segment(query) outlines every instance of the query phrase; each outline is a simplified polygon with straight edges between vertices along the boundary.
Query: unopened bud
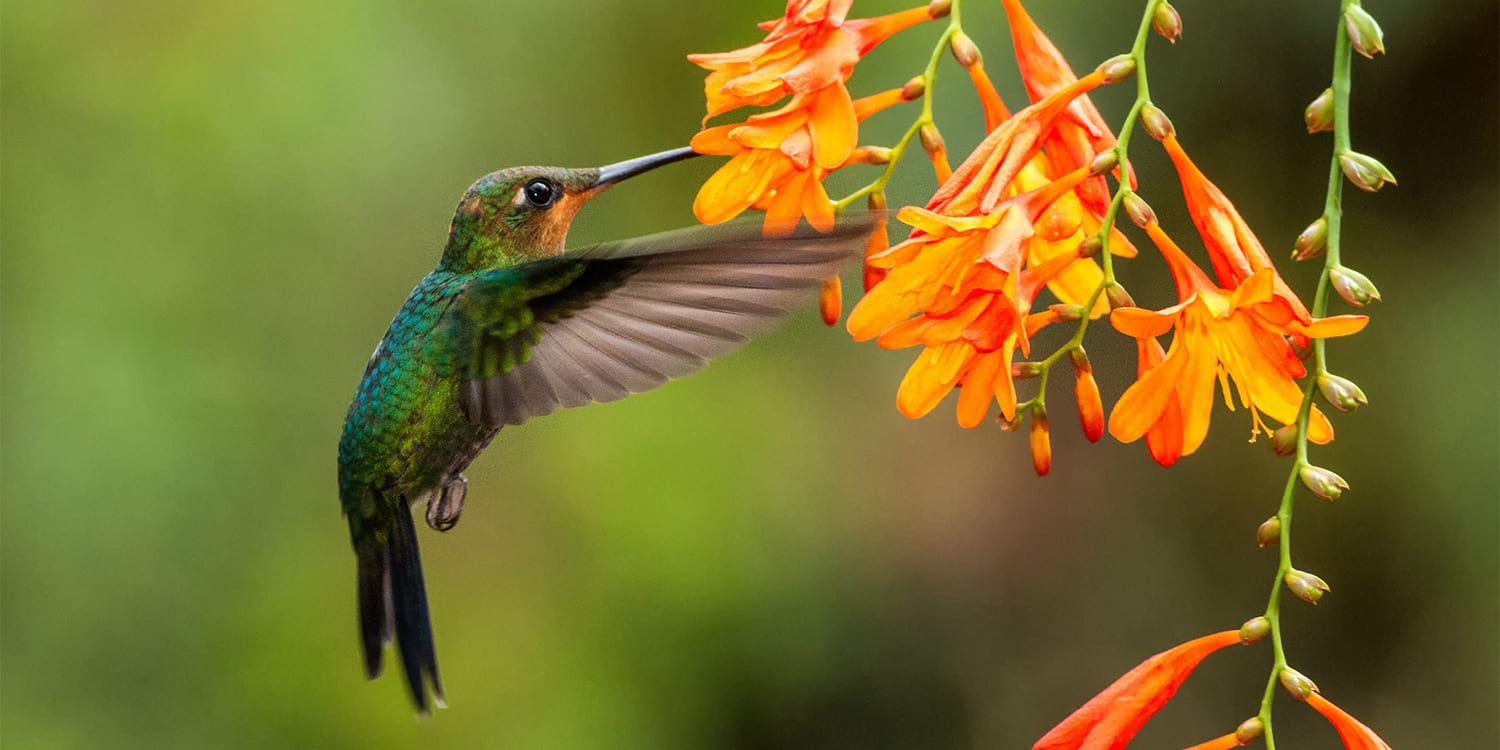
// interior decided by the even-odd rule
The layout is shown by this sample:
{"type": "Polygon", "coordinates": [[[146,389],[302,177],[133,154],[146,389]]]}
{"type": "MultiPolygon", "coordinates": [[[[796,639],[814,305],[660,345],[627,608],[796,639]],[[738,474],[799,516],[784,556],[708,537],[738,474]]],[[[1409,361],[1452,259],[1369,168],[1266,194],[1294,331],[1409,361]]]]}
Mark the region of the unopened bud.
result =
{"type": "Polygon", "coordinates": [[[1269,442],[1273,455],[1285,457],[1295,455],[1297,451],[1299,432],[1297,425],[1291,424],[1282,426],[1273,431],[1269,442]]]}
{"type": "Polygon", "coordinates": [[[1103,238],[1098,234],[1092,234],[1081,241],[1076,251],[1078,258],[1090,258],[1099,254],[1103,248],[1103,238]]]}
{"type": "Polygon", "coordinates": [[[1011,374],[1013,380],[1021,380],[1033,378],[1040,376],[1042,369],[1041,364],[1034,362],[1019,362],[1011,365],[1011,374]]]}
{"type": "Polygon", "coordinates": [[[888,164],[891,157],[891,149],[887,147],[869,145],[860,147],[856,151],[862,156],[858,157],[865,163],[879,165],[888,164]]]}
{"type": "Polygon", "coordinates": [[[1083,348],[1076,348],[1070,353],[1075,373],[1075,397],[1081,424],[1085,437],[1091,442],[1096,442],[1101,439],[1105,428],[1105,420],[1100,393],[1091,372],[1091,366],[1083,348]]]}
{"type": "Polygon", "coordinates": [[[1320,392],[1326,401],[1340,411],[1346,413],[1354,411],[1359,407],[1368,403],[1367,398],[1358,385],[1345,378],[1335,375],[1325,373],[1319,376],[1317,384],[1320,392]]]}
{"type": "Polygon", "coordinates": [[[1293,259],[1300,261],[1323,255],[1327,246],[1328,224],[1325,217],[1319,217],[1300,233],[1294,244],[1293,259]]]}
{"type": "Polygon", "coordinates": [[[1140,118],[1145,130],[1155,139],[1162,141],[1175,135],[1175,129],[1171,121],[1164,111],[1152,104],[1147,104],[1141,111],[1140,118]]]}
{"type": "Polygon", "coordinates": [[[1287,586],[1296,596],[1315,605],[1330,588],[1319,576],[1303,571],[1293,569],[1287,573],[1284,579],[1287,586]]]}
{"type": "Polygon", "coordinates": [[[930,19],[940,19],[948,16],[951,10],[952,0],[932,0],[927,7],[927,13],[930,19]]]}
{"type": "Polygon", "coordinates": [[[1235,732],[1235,739],[1242,745],[1247,745],[1252,743],[1264,735],[1264,725],[1261,719],[1257,717],[1253,717],[1246,720],[1239,725],[1235,732]]]}
{"type": "Polygon", "coordinates": [[[1355,50],[1367,58],[1373,58],[1375,53],[1384,53],[1383,32],[1375,19],[1358,4],[1351,4],[1344,10],[1344,21],[1351,43],[1355,50]]]}
{"type": "Polygon", "coordinates": [[[839,276],[832,276],[823,280],[820,293],[819,305],[822,318],[826,325],[831,326],[836,325],[840,317],[842,309],[841,282],[839,276]]]}
{"type": "Polygon", "coordinates": [[[1049,473],[1051,466],[1051,452],[1048,420],[1045,407],[1039,404],[1032,408],[1030,417],[1031,421],[1030,446],[1034,469],[1038,476],[1044,476],[1049,473]]]}
{"type": "Polygon", "coordinates": [[[1327,500],[1335,500],[1339,498],[1344,490],[1350,489],[1348,483],[1337,474],[1329,470],[1311,465],[1307,465],[1302,467],[1299,473],[1300,479],[1307,488],[1317,496],[1327,500]]]}
{"type": "Polygon", "coordinates": [[[1113,149],[1109,149],[1098,154],[1090,161],[1089,170],[1090,175],[1097,176],[1105,174],[1115,169],[1119,163],[1119,155],[1117,150],[1113,149]]]}
{"type": "Polygon", "coordinates": [[[1020,428],[1023,414],[1017,413],[1016,415],[1008,419],[1002,414],[997,416],[997,421],[1002,431],[1011,433],[1018,432],[1020,428]]]}
{"type": "Polygon", "coordinates": [[[1239,633],[1240,639],[1243,644],[1253,644],[1261,641],[1271,633],[1271,624],[1265,616],[1258,616],[1243,623],[1239,633]]]}
{"type": "Polygon", "coordinates": [[[1150,206],[1134,192],[1128,192],[1123,199],[1123,206],[1127,214],[1135,224],[1143,229],[1152,224],[1157,224],[1157,218],[1150,206]]]}
{"type": "Polygon", "coordinates": [[[1331,87],[1321,92],[1306,108],[1304,113],[1306,125],[1309,133],[1314,133],[1328,131],[1333,129],[1335,116],[1333,100],[1333,91],[1331,87]]]}
{"type": "Polygon", "coordinates": [[[955,58],[961,66],[967,69],[982,61],[981,53],[970,37],[964,31],[960,31],[951,38],[950,48],[955,58]]]}
{"type": "Polygon", "coordinates": [[[921,126],[919,133],[920,140],[924,149],[930,154],[946,152],[945,142],[937,128],[930,123],[921,126]]]}
{"type": "Polygon", "coordinates": [[[1286,690],[1299,700],[1305,700],[1313,693],[1318,691],[1317,686],[1308,678],[1290,667],[1283,667],[1279,675],[1279,681],[1286,690]]]}
{"type": "Polygon", "coordinates": [[[1282,523],[1278,517],[1274,516],[1261,523],[1257,529],[1257,540],[1260,547],[1275,546],[1280,544],[1282,523]]]}
{"type": "Polygon", "coordinates": [[[1336,266],[1329,270],[1331,282],[1336,292],[1349,304],[1356,307],[1363,307],[1371,301],[1379,301],[1381,297],[1378,290],[1370,280],[1362,274],[1343,266],[1336,266]]]}
{"type": "Polygon", "coordinates": [[[1057,322],[1075,322],[1079,320],[1083,317],[1083,311],[1081,305],[1060,303],[1051,305],[1047,308],[1057,316],[1057,322]]]}
{"type": "Polygon", "coordinates": [[[914,100],[923,96],[926,89],[926,84],[923,77],[917,76],[909,80],[903,87],[901,91],[901,96],[903,100],[908,101],[914,100]]]}
{"type": "Polygon", "coordinates": [[[1136,72],[1137,64],[1133,57],[1127,54],[1122,54],[1107,60],[1095,69],[1104,74],[1104,83],[1109,84],[1117,83],[1130,77],[1136,72]]]}
{"type": "Polygon", "coordinates": [[[1164,0],[1156,6],[1153,15],[1152,24],[1155,31],[1173,44],[1182,34],[1182,22],[1180,16],[1173,6],[1164,0]]]}
{"type": "Polygon", "coordinates": [[[1130,307],[1137,307],[1130,294],[1117,282],[1112,282],[1105,288],[1105,295],[1112,309],[1116,309],[1130,307]]]}
{"type": "Polygon", "coordinates": [[[1367,155],[1351,151],[1345,151],[1339,155],[1340,166],[1346,177],[1360,189],[1371,192],[1378,191],[1385,183],[1398,184],[1393,173],[1379,161],[1367,155]]]}
{"type": "Polygon", "coordinates": [[[887,202],[884,191],[870,193],[867,199],[867,205],[870,212],[873,213],[884,212],[887,207],[887,202]]]}

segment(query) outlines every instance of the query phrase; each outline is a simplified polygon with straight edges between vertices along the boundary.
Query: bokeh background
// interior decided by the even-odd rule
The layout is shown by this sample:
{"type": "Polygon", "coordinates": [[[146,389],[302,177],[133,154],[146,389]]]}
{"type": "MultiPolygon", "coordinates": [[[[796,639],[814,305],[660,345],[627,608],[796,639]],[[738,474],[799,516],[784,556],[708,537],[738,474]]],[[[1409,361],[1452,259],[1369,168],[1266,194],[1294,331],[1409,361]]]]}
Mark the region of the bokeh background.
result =
{"type": "MultiPolygon", "coordinates": [[[[1139,446],[1080,439],[1066,376],[1055,385],[1053,476],[1033,477],[1023,436],[954,425],[951,400],[921,422],[897,415],[893,394],[911,353],[883,351],[822,327],[810,310],[699,375],[651,393],[507,429],[472,469],[469,511],[445,538],[420,529],[450,710],[416,722],[397,678],[363,681],[356,649],[352,559],[334,491],[335,440],[358,374],[401,299],[435,261],[457,196],[483,172],[524,162],[590,166],[685,143],[702,115],[701,74],[682,55],[749,45],[780,3],[295,0],[260,2],[7,0],[0,15],[0,208],[3,419],[0,423],[0,738],[5,748],[1022,748],[1145,655],[1248,618],[1263,608],[1275,559],[1253,543],[1255,526],[1275,508],[1287,464],[1244,442],[1249,418],[1219,410],[1207,447],[1166,471],[1139,446]]],[[[1372,0],[1391,54],[1355,64],[1354,143],[1394,167],[1400,187],[1346,197],[1347,259],[1381,285],[1368,333],[1330,346],[1335,368],[1363,385],[1372,405],[1337,421],[1340,440],[1315,454],[1355,486],[1338,503],[1298,500],[1296,560],[1334,586],[1316,610],[1292,599],[1285,617],[1293,662],[1397,748],[1496,748],[1497,732],[1497,479],[1497,5],[1372,0]]],[[[1301,133],[1300,111],[1329,75],[1335,2],[1180,3],[1187,35],[1175,46],[1151,42],[1152,91],[1203,168],[1229,193],[1278,258],[1321,206],[1331,139],[1301,133]]],[[[1264,647],[1211,658],[1137,740],[1138,747],[1184,747],[1225,732],[1256,709],[1270,659],[1264,647]]],[[[706,158],[639,179],[587,208],[573,236],[585,242],[688,224],[694,190],[716,165],[706,158]]],[[[1128,47],[1140,2],[1033,1],[1033,13],[1080,70],[1128,47]]],[[[857,95],[899,85],[919,69],[939,30],[933,25],[901,34],[861,63],[850,85],[857,95]]],[[[968,0],[965,20],[1009,102],[1023,101],[998,3],[968,0]]],[[[973,91],[949,60],[939,82],[939,121],[957,158],[981,137],[973,91]]],[[[1191,237],[1166,160],[1148,138],[1135,149],[1146,196],[1180,237],[1191,237]]],[[[1101,328],[1089,345],[1109,404],[1134,374],[1128,343],[1101,328]]],[[[1313,712],[1283,700],[1277,722],[1286,747],[1337,748],[1334,731],[1313,712]]],[[[1122,273],[1143,304],[1167,302],[1165,266],[1145,252],[1122,273]]],[[[919,154],[899,176],[892,203],[918,202],[936,186],[919,154]]],[[[914,114],[897,108],[868,122],[864,141],[890,144],[914,114]]],[[[1097,97],[1111,123],[1128,107],[1131,85],[1097,97]]],[[[896,11],[901,2],[862,0],[855,15],[896,11]]],[[[1306,291],[1312,268],[1283,268],[1306,291]]]]}

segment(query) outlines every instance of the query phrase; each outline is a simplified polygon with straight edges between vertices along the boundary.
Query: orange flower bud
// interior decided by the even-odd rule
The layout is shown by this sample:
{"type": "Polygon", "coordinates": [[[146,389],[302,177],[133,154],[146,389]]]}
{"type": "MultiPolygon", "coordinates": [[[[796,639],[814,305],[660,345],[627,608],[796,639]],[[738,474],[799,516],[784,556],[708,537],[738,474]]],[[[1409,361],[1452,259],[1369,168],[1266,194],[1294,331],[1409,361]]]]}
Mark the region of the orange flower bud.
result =
{"type": "Polygon", "coordinates": [[[950,50],[959,64],[966,69],[982,61],[981,53],[970,37],[964,31],[960,31],[951,38],[950,45],[950,50]]]}
{"type": "Polygon", "coordinates": [[[1236,729],[1235,736],[1240,745],[1245,745],[1250,744],[1264,735],[1264,725],[1260,718],[1256,717],[1251,717],[1240,724],[1236,729]]]}
{"type": "Polygon", "coordinates": [[[926,84],[923,76],[912,77],[901,89],[901,96],[903,100],[910,101],[914,100],[923,96],[926,89],[926,84]]]}
{"type": "Polygon", "coordinates": [[[1257,540],[1260,547],[1274,546],[1280,543],[1282,523],[1278,517],[1273,516],[1262,522],[1257,529],[1257,540]]]}
{"type": "Polygon", "coordinates": [[[1379,301],[1381,297],[1378,290],[1366,276],[1358,272],[1343,266],[1336,266],[1329,270],[1329,278],[1336,292],[1349,304],[1356,307],[1363,307],[1371,301],[1379,301]]]}
{"type": "Polygon", "coordinates": [[[1132,308],[1137,306],[1127,290],[1117,282],[1113,282],[1106,286],[1105,292],[1106,297],[1112,309],[1127,308],[1132,308]]]}
{"type": "Polygon", "coordinates": [[[1034,468],[1038,476],[1044,476],[1049,473],[1051,466],[1051,453],[1048,420],[1045,407],[1039,404],[1031,409],[1031,421],[1030,446],[1034,468]]]}
{"type": "Polygon", "coordinates": [[[820,295],[819,305],[822,318],[826,325],[831,326],[836,325],[840,317],[842,308],[841,289],[841,282],[838,276],[833,276],[823,280],[820,295]]]}
{"type": "Polygon", "coordinates": [[[1287,586],[1296,596],[1315,605],[1329,589],[1328,584],[1317,575],[1294,569],[1287,573],[1284,579],[1287,586]]]}
{"type": "Polygon", "coordinates": [[[952,171],[948,162],[945,142],[935,125],[929,123],[921,126],[919,134],[922,145],[932,162],[939,183],[945,183],[952,176],[952,171]]]}
{"type": "Polygon", "coordinates": [[[1370,192],[1378,191],[1385,183],[1398,184],[1393,173],[1381,162],[1367,155],[1351,151],[1345,151],[1339,155],[1340,166],[1346,177],[1360,189],[1370,192]]]}
{"type": "Polygon", "coordinates": [[[1165,112],[1152,104],[1147,104],[1141,111],[1140,118],[1145,130],[1155,139],[1163,141],[1169,137],[1175,137],[1175,128],[1165,112]]]}
{"type": "Polygon", "coordinates": [[[1263,616],[1258,616],[1243,623],[1238,633],[1240,642],[1247,645],[1257,643],[1261,641],[1271,633],[1271,626],[1269,620],[1263,616]]]}
{"type": "Polygon", "coordinates": [[[1345,413],[1352,412],[1360,406],[1368,403],[1366,396],[1356,384],[1349,380],[1332,374],[1325,373],[1319,376],[1317,384],[1320,392],[1325,400],[1340,411],[1345,413]]]}
{"type": "Polygon", "coordinates": [[[1281,426],[1273,432],[1269,441],[1273,455],[1285,457],[1295,455],[1298,447],[1299,430],[1295,424],[1281,426]]]}
{"type": "MultiPolygon", "coordinates": [[[[1084,357],[1084,367],[1077,366],[1078,360],[1075,356],[1075,395],[1080,419],[1084,434],[1090,442],[1096,442],[1103,436],[1105,421],[1101,398],[1098,388],[1084,357]]],[[[1082,354],[1082,349],[1075,349],[1074,355],[1082,354]]]]}
{"type": "Polygon", "coordinates": [[[1144,229],[1149,225],[1158,223],[1157,218],[1150,206],[1137,193],[1131,192],[1124,195],[1123,206],[1127,214],[1136,225],[1144,229]]]}
{"type": "Polygon", "coordinates": [[[1328,131],[1333,129],[1335,115],[1333,103],[1333,91],[1331,87],[1321,92],[1306,108],[1304,114],[1308,132],[1313,133],[1328,131]]]}
{"type": "Polygon", "coordinates": [[[1300,700],[1305,700],[1310,696],[1318,691],[1317,686],[1308,678],[1290,667],[1284,667],[1279,674],[1279,680],[1284,688],[1296,698],[1300,700]]]}
{"type": "Polygon", "coordinates": [[[1383,31],[1373,17],[1358,4],[1350,4],[1344,12],[1345,25],[1353,48],[1367,58],[1373,58],[1374,54],[1384,52],[1383,39],[1383,31]]]}
{"type": "Polygon", "coordinates": [[[1300,470],[1299,475],[1305,486],[1316,495],[1327,500],[1337,500],[1341,495],[1343,490],[1349,489],[1347,482],[1341,477],[1332,471],[1312,465],[1306,465],[1300,470]]]}
{"type": "Polygon", "coordinates": [[[1164,0],[1158,4],[1153,12],[1153,18],[1152,22],[1153,28],[1156,32],[1173,44],[1182,34],[1182,21],[1180,16],[1173,6],[1164,0]]]}
{"type": "Polygon", "coordinates": [[[1305,260],[1322,255],[1326,251],[1327,243],[1328,224],[1325,217],[1319,217],[1300,233],[1296,240],[1292,257],[1297,261],[1305,260]]]}
{"type": "Polygon", "coordinates": [[[1104,83],[1109,84],[1117,83],[1130,77],[1136,72],[1137,64],[1133,57],[1127,54],[1122,54],[1107,60],[1095,69],[1103,75],[1104,83]]]}

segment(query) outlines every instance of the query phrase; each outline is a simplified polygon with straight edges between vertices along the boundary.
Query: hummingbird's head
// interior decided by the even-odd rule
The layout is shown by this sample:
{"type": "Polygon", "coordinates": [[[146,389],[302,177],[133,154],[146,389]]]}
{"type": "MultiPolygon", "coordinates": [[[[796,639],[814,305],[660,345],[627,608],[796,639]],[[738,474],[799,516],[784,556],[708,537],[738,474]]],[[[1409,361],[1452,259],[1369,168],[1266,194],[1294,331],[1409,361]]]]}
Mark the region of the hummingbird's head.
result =
{"type": "Polygon", "coordinates": [[[656,167],[697,155],[689,148],[680,148],[597,168],[517,167],[494,172],[479,179],[464,193],[452,222],[442,264],[451,268],[474,270],[511,266],[561,254],[570,223],[585,203],[613,184],[656,167]]]}

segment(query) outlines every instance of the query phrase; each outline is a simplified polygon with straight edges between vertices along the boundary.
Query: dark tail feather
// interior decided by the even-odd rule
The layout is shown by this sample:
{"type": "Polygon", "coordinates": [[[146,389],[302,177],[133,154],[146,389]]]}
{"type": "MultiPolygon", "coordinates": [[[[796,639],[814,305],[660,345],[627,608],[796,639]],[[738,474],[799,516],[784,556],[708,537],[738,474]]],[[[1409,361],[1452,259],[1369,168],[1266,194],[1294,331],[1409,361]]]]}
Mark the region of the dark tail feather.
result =
{"type": "Polygon", "coordinates": [[[391,641],[393,632],[413,701],[419,713],[425,715],[429,713],[429,684],[433,702],[439,707],[446,707],[439,677],[418,546],[412,517],[403,503],[391,513],[391,522],[386,531],[387,542],[361,549],[359,557],[359,607],[367,676],[373,678],[381,674],[383,647],[391,641]]]}

